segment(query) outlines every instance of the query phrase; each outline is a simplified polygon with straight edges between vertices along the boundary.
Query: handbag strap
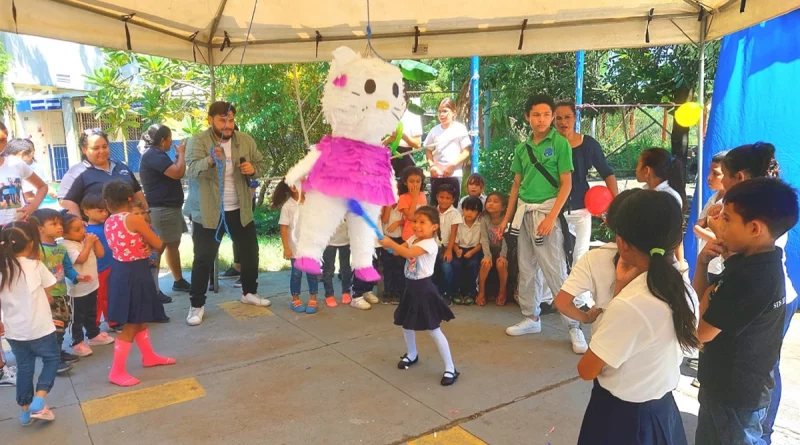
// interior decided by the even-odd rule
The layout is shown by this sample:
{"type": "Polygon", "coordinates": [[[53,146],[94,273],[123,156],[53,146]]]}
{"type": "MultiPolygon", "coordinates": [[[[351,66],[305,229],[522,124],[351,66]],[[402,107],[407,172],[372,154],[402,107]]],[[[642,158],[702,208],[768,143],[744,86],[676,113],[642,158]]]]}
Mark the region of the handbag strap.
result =
{"type": "Polygon", "coordinates": [[[554,188],[559,188],[559,184],[554,177],[550,174],[536,157],[533,152],[533,150],[529,143],[526,140],[526,148],[531,162],[537,169],[554,188]]]}

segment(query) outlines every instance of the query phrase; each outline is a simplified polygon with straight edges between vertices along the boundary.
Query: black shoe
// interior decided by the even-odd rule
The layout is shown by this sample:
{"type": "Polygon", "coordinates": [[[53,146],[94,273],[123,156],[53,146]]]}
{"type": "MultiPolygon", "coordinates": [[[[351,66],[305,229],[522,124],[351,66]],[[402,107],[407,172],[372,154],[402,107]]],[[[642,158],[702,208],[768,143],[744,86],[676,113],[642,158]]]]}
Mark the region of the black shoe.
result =
{"type": "Polygon", "coordinates": [[[66,362],[62,360],[59,364],[57,368],[57,374],[61,374],[70,370],[74,366],[70,363],[66,362]]]}
{"type": "Polygon", "coordinates": [[[116,325],[110,328],[110,329],[117,333],[123,332],[124,324],[118,324],[116,325]]]}
{"type": "Polygon", "coordinates": [[[540,306],[540,315],[545,315],[554,313],[558,312],[553,305],[546,303],[541,303],[540,306]]]}
{"type": "Polygon", "coordinates": [[[415,364],[417,364],[419,360],[419,359],[418,355],[413,361],[409,359],[407,354],[404,354],[401,358],[400,362],[398,362],[397,368],[403,370],[407,369],[415,364]]]}
{"type": "Polygon", "coordinates": [[[235,281],[233,285],[234,288],[240,288],[242,287],[242,283],[241,278],[235,281]]]}
{"type": "Polygon", "coordinates": [[[81,359],[80,358],[79,356],[68,353],[67,352],[62,350],[60,353],[61,361],[72,364],[71,363],[77,362],[81,359]]]}
{"type": "Polygon", "coordinates": [[[452,373],[448,371],[447,370],[444,374],[440,382],[442,386],[448,386],[453,385],[459,376],[461,374],[456,370],[452,373]]]}
{"type": "Polygon", "coordinates": [[[191,284],[184,279],[182,277],[179,281],[174,281],[172,288],[173,291],[185,292],[189,292],[191,289],[191,284]]]}
{"type": "Polygon", "coordinates": [[[240,272],[235,269],[236,268],[230,267],[228,270],[221,274],[220,273],[220,278],[224,279],[228,279],[240,276],[240,272]]]}
{"type": "Polygon", "coordinates": [[[173,301],[171,297],[167,295],[160,291],[159,292],[159,298],[161,303],[163,304],[167,304],[172,302],[173,301]]]}
{"type": "Polygon", "coordinates": [[[214,285],[213,283],[209,283],[209,287],[208,290],[210,291],[214,291],[214,285]]]}
{"type": "Polygon", "coordinates": [[[157,319],[152,322],[156,323],[166,323],[170,322],[170,318],[167,316],[166,316],[163,318],[157,319]]]}

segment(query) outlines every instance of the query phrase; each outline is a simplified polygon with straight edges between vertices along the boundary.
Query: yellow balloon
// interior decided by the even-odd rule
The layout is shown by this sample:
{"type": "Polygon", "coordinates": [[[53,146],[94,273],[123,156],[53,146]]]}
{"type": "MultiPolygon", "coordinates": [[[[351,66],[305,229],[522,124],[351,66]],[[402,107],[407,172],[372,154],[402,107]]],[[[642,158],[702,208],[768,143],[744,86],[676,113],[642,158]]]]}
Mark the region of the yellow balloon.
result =
{"type": "Polygon", "coordinates": [[[687,102],[678,107],[675,113],[675,121],[680,125],[684,127],[690,127],[696,125],[700,119],[703,108],[699,103],[693,102],[687,102]]]}

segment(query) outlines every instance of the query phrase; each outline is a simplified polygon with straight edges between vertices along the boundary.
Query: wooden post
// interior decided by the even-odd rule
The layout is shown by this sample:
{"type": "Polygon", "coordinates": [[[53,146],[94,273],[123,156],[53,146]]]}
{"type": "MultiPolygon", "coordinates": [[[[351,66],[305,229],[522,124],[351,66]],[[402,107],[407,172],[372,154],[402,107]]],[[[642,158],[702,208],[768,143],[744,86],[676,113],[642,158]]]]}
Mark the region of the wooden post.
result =
{"type": "Polygon", "coordinates": [[[606,113],[602,111],[601,112],[601,138],[605,140],[606,134],[606,113]]]}
{"type": "Polygon", "coordinates": [[[662,145],[666,140],[667,132],[666,127],[668,123],[668,111],[666,107],[664,107],[663,110],[662,129],[662,133],[661,137],[662,141],[662,145]]]}

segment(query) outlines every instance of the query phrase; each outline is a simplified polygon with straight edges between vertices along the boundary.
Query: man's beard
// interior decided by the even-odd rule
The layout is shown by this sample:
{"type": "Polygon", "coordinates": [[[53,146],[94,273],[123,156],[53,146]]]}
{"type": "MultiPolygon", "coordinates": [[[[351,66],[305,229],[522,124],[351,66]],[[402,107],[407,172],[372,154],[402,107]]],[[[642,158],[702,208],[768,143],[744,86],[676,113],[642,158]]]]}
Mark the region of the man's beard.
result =
{"type": "Polygon", "coordinates": [[[223,141],[226,141],[230,140],[233,134],[233,131],[231,131],[231,135],[226,137],[223,132],[218,131],[217,129],[212,127],[212,130],[216,137],[223,141]]]}

